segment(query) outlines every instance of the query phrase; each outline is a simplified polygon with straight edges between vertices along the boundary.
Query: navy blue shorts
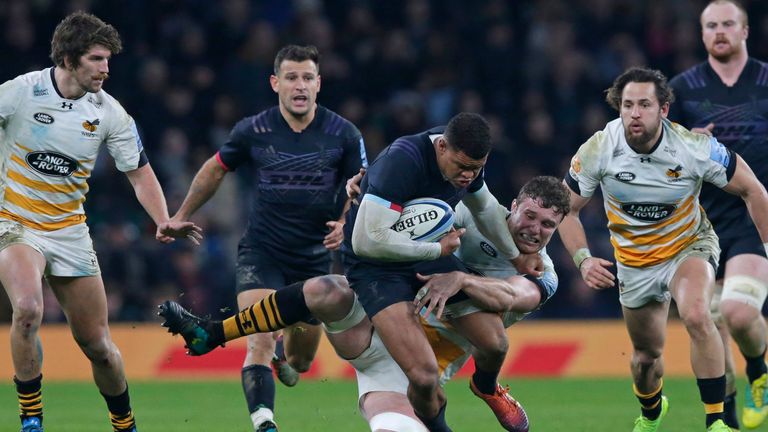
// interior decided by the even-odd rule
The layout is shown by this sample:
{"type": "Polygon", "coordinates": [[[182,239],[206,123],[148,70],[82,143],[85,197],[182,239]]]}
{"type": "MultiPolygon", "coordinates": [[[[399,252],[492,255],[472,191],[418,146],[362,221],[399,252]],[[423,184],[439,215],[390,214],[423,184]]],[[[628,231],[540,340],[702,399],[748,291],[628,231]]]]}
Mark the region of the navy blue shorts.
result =
{"type": "Polygon", "coordinates": [[[753,254],[765,257],[766,253],[765,249],[756,228],[753,228],[753,235],[747,235],[731,238],[720,239],[719,243],[721,250],[719,266],[717,268],[717,279],[723,279],[725,270],[726,263],[729,259],[735,256],[745,254],[753,254]]]}
{"type": "Polygon", "coordinates": [[[240,244],[238,248],[238,254],[236,268],[236,290],[237,294],[244,291],[260,288],[278,289],[282,287],[314,277],[328,274],[330,270],[330,253],[319,259],[314,256],[312,260],[302,259],[302,255],[297,255],[296,259],[286,259],[278,256],[273,252],[269,251],[262,247],[240,244]]]}
{"type": "MultiPolygon", "coordinates": [[[[347,262],[346,275],[351,288],[355,291],[368,316],[372,318],[380,311],[391,305],[402,302],[412,302],[423,283],[416,278],[416,272],[426,275],[430,274],[457,271],[470,272],[454,255],[435,260],[407,266],[397,267],[382,266],[361,261],[347,262]]],[[[448,303],[454,303],[468,298],[464,292],[460,292],[449,299],[448,303]]]]}

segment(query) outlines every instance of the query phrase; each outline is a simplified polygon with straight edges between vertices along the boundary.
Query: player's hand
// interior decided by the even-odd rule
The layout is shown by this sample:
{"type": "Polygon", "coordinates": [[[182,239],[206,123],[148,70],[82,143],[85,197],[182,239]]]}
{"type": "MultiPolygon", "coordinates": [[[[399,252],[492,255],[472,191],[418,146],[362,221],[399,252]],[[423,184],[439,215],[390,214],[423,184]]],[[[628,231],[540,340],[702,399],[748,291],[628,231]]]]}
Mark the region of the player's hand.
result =
{"type": "Polygon", "coordinates": [[[187,238],[196,245],[199,245],[203,237],[202,234],[203,230],[192,222],[186,221],[176,221],[172,219],[158,225],[156,233],[156,239],[162,243],[167,244],[172,242],[179,238],[187,238]]]}
{"type": "Polygon", "coordinates": [[[613,263],[604,259],[597,257],[588,257],[581,263],[580,270],[583,279],[588,286],[594,289],[601,289],[610,288],[615,285],[615,276],[607,269],[613,266],[613,263]]]}
{"type": "Polygon", "coordinates": [[[713,136],[713,130],[715,126],[714,123],[710,123],[703,128],[692,128],[691,131],[697,133],[704,134],[708,136],[713,136]]]}
{"type": "Polygon", "coordinates": [[[531,254],[521,254],[516,258],[512,260],[512,263],[520,274],[526,274],[535,277],[539,277],[543,274],[544,266],[543,260],[539,253],[533,253],[531,254]]]}
{"type": "Polygon", "coordinates": [[[323,245],[329,250],[335,250],[339,249],[344,238],[343,229],[344,224],[337,221],[327,221],[326,224],[330,231],[325,237],[323,241],[323,245]]]}
{"type": "Polygon", "coordinates": [[[453,229],[444,236],[438,241],[441,246],[441,257],[450,255],[459,248],[461,243],[460,238],[466,231],[463,227],[457,230],[453,229]]]}
{"type": "Polygon", "coordinates": [[[418,293],[413,303],[416,307],[415,313],[418,314],[423,307],[426,307],[425,317],[427,316],[434,310],[436,318],[441,319],[447,300],[460,291],[463,286],[465,274],[461,272],[455,271],[448,273],[440,273],[425,276],[417,273],[417,278],[425,283],[418,293]]]}
{"type": "Polygon", "coordinates": [[[366,171],[364,168],[360,168],[359,173],[348,179],[345,186],[346,192],[348,196],[355,204],[359,205],[359,202],[357,200],[361,192],[360,187],[360,183],[366,171]]]}

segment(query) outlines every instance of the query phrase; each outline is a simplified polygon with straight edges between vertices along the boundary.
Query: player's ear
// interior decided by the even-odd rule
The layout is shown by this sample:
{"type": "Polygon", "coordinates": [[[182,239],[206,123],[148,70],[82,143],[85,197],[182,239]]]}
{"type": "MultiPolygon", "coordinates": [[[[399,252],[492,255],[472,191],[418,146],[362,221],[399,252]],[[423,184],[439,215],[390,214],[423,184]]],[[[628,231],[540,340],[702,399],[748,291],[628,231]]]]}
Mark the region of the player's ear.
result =
{"type": "Polygon", "coordinates": [[[270,75],[269,81],[270,79],[270,84],[274,92],[277,93],[278,91],[279,78],[275,75],[270,75]]]}
{"type": "Polygon", "coordinates": [[[669,112],[670,107],[670,103],[668,101],[661,106],[661,116],[666,119],[669,112]]]}

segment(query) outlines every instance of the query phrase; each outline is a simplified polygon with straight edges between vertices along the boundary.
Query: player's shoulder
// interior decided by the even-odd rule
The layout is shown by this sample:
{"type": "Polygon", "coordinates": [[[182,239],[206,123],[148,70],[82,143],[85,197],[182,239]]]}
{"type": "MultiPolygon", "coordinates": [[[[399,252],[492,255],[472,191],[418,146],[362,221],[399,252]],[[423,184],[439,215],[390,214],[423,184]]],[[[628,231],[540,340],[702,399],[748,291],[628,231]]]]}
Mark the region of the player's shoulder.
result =
{"type": "Polygon", "coordinates": [[[434,151],[430,137],[424,133],[404,136],[398,138],[391,144],[383,150],[377,158],[377,160],[385,158],[403,164],[414,166],[423,172],[426,168],[428,151],[434,151]]]}
{"type": "Polygon", "coordinates": [[[317,107],[316,116],[318,116],[321,121],[320,126],[325,134],[328,135],[337,136],[345,138],[354,137],[359,137],[361,134],[358,128],[350,121],[339,114],[323,106],[319,105],[317,107]]]}
{"type": "Polygon", "coordinates": [[[693,132],[681,125],[677,123],[664,119],[662,123],[664,132],[667,139],[672,144],[686,149],[691,153],[695,155],[709,156],[711,144],[713,138],[705,134],[693,132]]]}
{"type": "Polygon", "coordinates": [[[279,119],[280,114],[278,106],[274,106],[253,115],[244,117],[235,124],[232,130],[232,135],[247,136],[256,136],[273,132],[282,127],[288,128],[287,124],[281,126],[279,119]]]}
{"type": "Polygon", "coordinates": [[[578,151],[579,158],[583,161],[597,161],[605,158],[606,155],[610,156],[612,153],[612,149],[622,144],[623,128],[620,117],[608,123],[604,129],[597,131],[582,144],[578,151]]]}
{"type": "Polygon", "coordinates": [[[709,82],[707,70],[709,67],[706,62],[701,62],[687,69],[673,77],[670,81],[670,85],[677,91],[690,90],[706,87],[709,82]]]}
{"type": "Polygon", "coordinates": [[[3,87],[12,88],[19,92],[25,93],[29,89],[29,96],[47,96],[53,91],[50,87],[50,79],[46,81],[46,73],[50,73],[50,69],[44,69],[23,74],[5,82],[3,87]]]}

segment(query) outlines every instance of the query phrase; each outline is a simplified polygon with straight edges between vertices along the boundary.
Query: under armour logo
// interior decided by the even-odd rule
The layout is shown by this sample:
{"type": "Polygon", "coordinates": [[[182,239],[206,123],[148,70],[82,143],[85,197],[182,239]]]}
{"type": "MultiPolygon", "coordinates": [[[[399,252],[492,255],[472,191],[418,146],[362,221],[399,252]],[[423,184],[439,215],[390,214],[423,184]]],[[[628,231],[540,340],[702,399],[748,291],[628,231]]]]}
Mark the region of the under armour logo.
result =
{"type": "Polygon", "coordinates": [[[73,103],[69,102],[62,102],[61,104],[61,108],[64,109],[69,109],[69,110],[73,109],[73,103]]]}
{"type": "Polygon", "coordinates": [[[648,158],[640,157],[641,164],[642,163],[649,163],[651,162],[651,158],[649,156],[648,158]]]}

